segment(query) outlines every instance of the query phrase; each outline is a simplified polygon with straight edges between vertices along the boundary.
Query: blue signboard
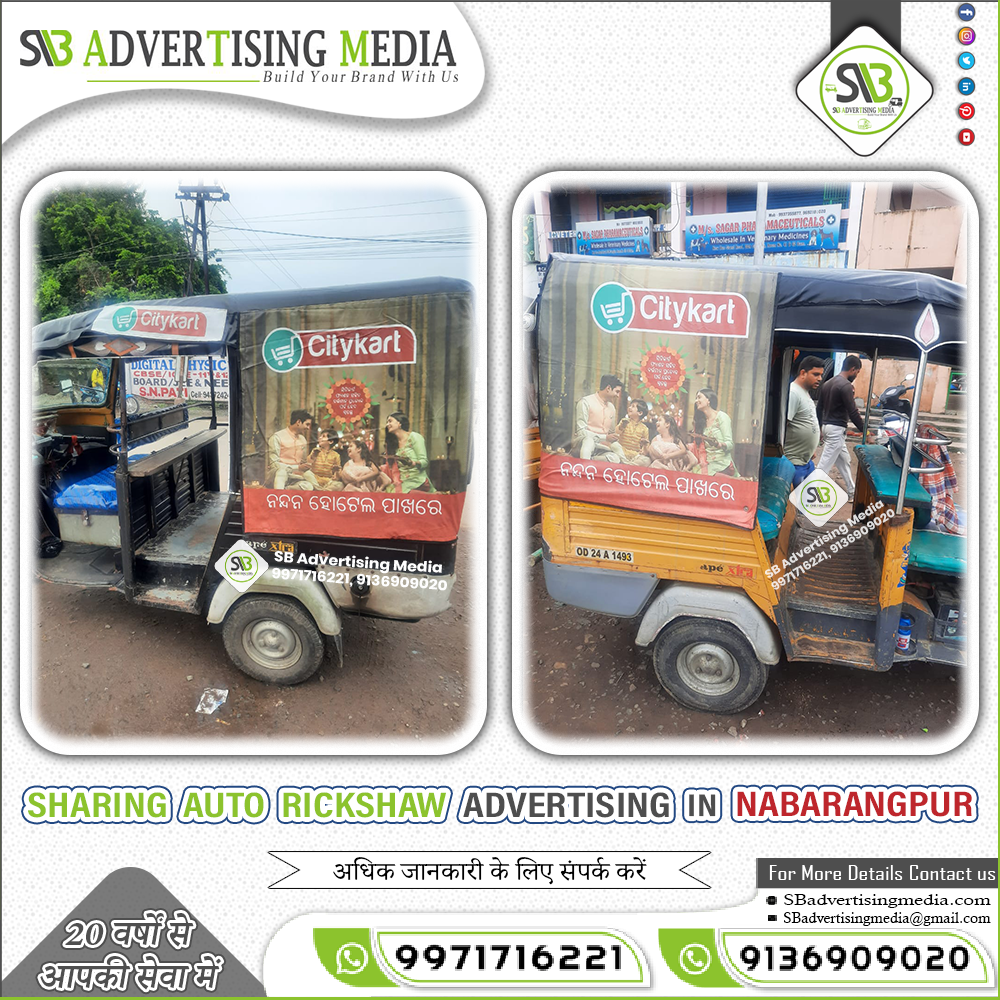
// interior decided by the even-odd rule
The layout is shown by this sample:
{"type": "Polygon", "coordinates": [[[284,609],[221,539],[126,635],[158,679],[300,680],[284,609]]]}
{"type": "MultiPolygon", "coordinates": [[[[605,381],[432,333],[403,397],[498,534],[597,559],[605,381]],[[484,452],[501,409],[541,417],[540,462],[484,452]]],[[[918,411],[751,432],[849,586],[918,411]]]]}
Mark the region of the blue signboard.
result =
{"type": "MultiPolygon", "coordinates": [[[[765,253],[771,253],[830,250],[838,249],[841,218],[841,204],[769,209],[766,214],[765,253]]],[[[716,256],[753,253],[756,223],[756,214],[752,212],[739,212],[687,217],[685,228],[685,249],[688,256],[716,256]]]]}
{"type": "Polygon", "coordinates": [[[576,227],[576,253],[584,255],[620,256],[635,257],[649,257],[652,253],[652,218],[647,217],[585,222],[577,222],[576,227]]]}

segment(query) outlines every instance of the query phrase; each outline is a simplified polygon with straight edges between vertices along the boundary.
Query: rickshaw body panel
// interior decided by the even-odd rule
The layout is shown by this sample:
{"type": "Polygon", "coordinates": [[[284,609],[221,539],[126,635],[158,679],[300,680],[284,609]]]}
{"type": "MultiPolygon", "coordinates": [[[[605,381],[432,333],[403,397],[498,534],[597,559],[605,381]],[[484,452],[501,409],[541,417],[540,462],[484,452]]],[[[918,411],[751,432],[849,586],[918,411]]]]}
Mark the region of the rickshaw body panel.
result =
{"type": "MultiPolygon", "coordinates": [[[[606,588],[633,575],[659,580],[638,632],[637,644],[649,646],[674,617],[720,618],[739,627],[753,641],[746,624],[756,616],[756,653],[763,663],[775,663],[774,651],[783,645],[788,660],[838,662],[874,671],[888,670],[896,660],[918,658],[957,664],[966,660],[961,646],[921,639],[907,657],[896,651],[896,633],[902,611],[929,617],[932,612],[906,583],[915,512],[908,506],[836,556],[841,559],[840,573],[821,568],[811,592],[797,594],[794,587],[775,586],[776,570],[799,562],[795,549],[818,532],[802,534],[790,502],[766,541],[757,520],[750,526],[704,519],[700,514],[626,509],[603,497],[596,503],[587,502],[585,482],[577,497],[545,489],[553,480],[545,477],[546,411],[564,413],[573,395],[546,398],[544,368],[540,382],[542,458],[541,504],[545,560],[563,576],[574,567],[600,567],[606,574],[606,588]],[[869,579],[853,593],[851,573],[861,568],[869,579]],[[730,598],[747,610],[745,615],[726,606],[730,598]],[[727,599],[712,601],[713,592],[727,599]]],[[[916,324],[927,304],[932,302],[940,323],[940,340],[933,347],[944,364],[961,357],[964,340],[964,290],[950,282],[924,275],[765,269],[779,274],[773,325],[776,349],[781,341],[807,350],[830,339],[838,350],[870,351],[889,342],[905,357],[919,358],[926,345],[916,340],[916,324]]],[[[576,363],[575,352],[593,341],[582,295],[576,297],[576,314],[564,304],[551,306],[554,314],[571,317],[548,344],[544,327],[547,303],[544,283],[539,300],[539,357],[550,360],[558,349],[566,366],[576,363]]],[[[852,514],[860,514],[878,496],[861,468],[852,514]]],[[[771,376],[768,396],[785,391],[784,381],[771,376]]],[[[630,611],[645,590],[630,586],[630,611]]],[[[760,364],[766,366],[772,343],[761,346],[760,364]]],[[[559,267],[586,263],[578,258],[561,257],[559,267]]],[[[663,263],[681,273],[702,267],[663,263]]],[[[778,456],[782,450],[767,444],[764,453],[778,456]]],[[[775,426],[773,400],[767,418],[775,426]]]]}
{"type": "Polygon", "coordinates": [[[775,594],[764,574],[770,563],[760,529],[747,530],[729,525],[666,514],[653,514],[542,496],[543,533],[552,563],[599,567],[625,574],[650,574],[661,580],[681,581],[742,590],[769,620],[774,621],[775,594]],[[627,563],[602,553],[627,552],[631,559],[627,563]]]}

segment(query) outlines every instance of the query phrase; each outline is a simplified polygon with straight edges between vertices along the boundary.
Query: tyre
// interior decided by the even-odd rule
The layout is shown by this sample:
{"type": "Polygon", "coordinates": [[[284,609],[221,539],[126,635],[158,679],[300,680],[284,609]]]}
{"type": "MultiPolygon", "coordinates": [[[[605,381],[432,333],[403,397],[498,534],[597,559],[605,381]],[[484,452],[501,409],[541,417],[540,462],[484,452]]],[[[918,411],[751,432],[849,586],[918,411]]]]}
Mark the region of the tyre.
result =
{"type": "Polygon", "coordinates": [[[697,710],[728,714],[739,712],[753,704],[763,693],[768,677],[769,668],[758,659],[751,644],[738,628],[726,622],[706,619],[688,619],[668,626],[658,636],[654,648],[654,669],[661,684],[672,697],[684,706],[697,710]]]}
{"type": "Polygon", "coordinates": [[[63,544],[62,540],[58,537],[54,536],[48,536],[41,540],[40,547],[40,557],[44,559],[54,558],[60,554],[63,544]]]}
{"type": "Polygon", "coordinates": [[[325,653],[325,640],[312,618],[298,602],[288,598],[251,595],[240,599],[230,611],[223,624],[223,638],[228,655],[237,667],[250,676],[267,683],[290,685],[301,683],[313,675],[322,663],[325,653]]]}

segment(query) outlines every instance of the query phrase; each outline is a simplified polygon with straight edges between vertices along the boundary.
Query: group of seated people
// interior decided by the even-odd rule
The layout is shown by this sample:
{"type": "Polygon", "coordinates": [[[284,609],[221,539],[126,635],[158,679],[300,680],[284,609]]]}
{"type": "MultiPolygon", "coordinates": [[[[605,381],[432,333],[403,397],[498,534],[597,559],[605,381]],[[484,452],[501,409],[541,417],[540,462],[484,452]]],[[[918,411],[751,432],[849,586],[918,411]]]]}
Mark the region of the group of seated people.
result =
{"type": "Polygon", "coordinates": [[[576,436],[579,458],[682,471],[692,471],[710,475],[739,476],[733,461],[734,441],[730,416],[719,409],[716,393],[707,387],[695,395],[694,433],[689,443],[673,415],[661,412],[651,417],[649,405],[642,399],[630,399],[626,417],[616,423],[622,387],[621,381],[612,375],[604,375],[597,392],[580,400],[577,406],[576,436]]]}
{"type": "Polygon", "coordinates": [[[340,437],[331,429],[320,429],[316,446],[309,452],[308,444],[313,418],[306,410],[293,410],[287,426],[278,430],[268,441],[266,485],[278,489],[291,489],[360,492],[435,492],[427,474],[428,462],[425,443],[421,435],[411,430],[406,415],[397,411],[388,418],[386,426],[387,440],[396,445],[394,453],[385,455],[382,465],[361,433],[348,433],[340,437]]]}

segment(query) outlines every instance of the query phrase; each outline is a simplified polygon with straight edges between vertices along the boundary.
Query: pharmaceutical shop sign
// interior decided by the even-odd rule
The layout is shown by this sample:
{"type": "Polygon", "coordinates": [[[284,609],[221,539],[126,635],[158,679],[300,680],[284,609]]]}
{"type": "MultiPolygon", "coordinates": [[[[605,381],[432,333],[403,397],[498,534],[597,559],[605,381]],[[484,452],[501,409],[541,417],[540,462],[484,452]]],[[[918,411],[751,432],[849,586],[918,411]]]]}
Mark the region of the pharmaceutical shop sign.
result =
{"type": "MultiPolygon", "coordinates": [[[[842,208],[840,204],[767,209],[765,227],[765,253],[804,251],[838,250],[842,208]]],[[[687,217],[685,228],[685,250],[688,256],[707,257],[735,254],[749,255],[753,253],[756,227],[756,213],[751,212],[723,213],[687,217]]]]}

